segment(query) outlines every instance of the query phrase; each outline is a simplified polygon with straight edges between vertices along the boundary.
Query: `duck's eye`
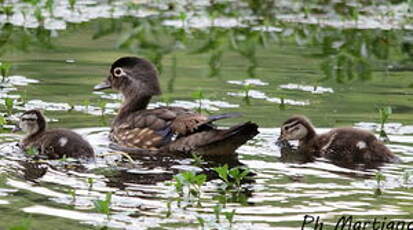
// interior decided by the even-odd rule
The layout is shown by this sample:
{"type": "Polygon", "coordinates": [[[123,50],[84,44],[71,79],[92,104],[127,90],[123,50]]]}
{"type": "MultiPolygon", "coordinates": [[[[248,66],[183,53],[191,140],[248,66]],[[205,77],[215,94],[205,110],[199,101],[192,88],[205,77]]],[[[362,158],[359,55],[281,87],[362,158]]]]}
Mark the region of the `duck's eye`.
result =
{"type": "Polygon", "coordinates": [[[119,68],[115,68],[113,72],[114,72],[114,76],[117,77],[121,77],[123,73],[123,70],[122,69],[118,67],[119,68]]]}

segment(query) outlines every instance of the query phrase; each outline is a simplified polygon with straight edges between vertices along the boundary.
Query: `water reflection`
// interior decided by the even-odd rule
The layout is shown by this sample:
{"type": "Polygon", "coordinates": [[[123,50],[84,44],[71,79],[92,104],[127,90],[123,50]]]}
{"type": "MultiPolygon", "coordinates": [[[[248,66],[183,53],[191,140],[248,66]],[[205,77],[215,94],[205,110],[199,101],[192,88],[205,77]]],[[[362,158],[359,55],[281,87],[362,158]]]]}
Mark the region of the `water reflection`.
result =
{"type": "MultiPolygon", "coordinates": [[[[274,147],[276,129],[261,129],[261,134],[256,139],[240,149],[238,158],[230,159],[209,159],[201,165],[195,166],[192,158],[150,157],[135,158],[136,164],[132,164],[118,156],[114,155],[102,157],[108,152],[107,129],[94,128],[77,130],[93,143],[98,156],[95,162],[68,162],[56,161],[38,162],[28,159],[17,152],[10,154],[3,154],[0,163],[2,170],[7,170],[6,189],[0,190],[2,197],[2,205],[8,205],[9,197],[18,191],[43,197],[36,204],[23,207],[24,212],[40,214],[72,219],[84,223],[95,225],[104,225],[117,228],[126,228],[142,221],[160,226],[165,224],[178,223],[185,225],[195,221],[197,216],[201,215],[207,220],[214,216],[212,209],[217,200],[226,199],[228,211],[236,207],[237,212],[235,226],[241,228],[247,226],[261,226],[265,228],[271,228],[268,223],[286,226],[279,222],[291,222],[295,226],[301,223],[303,213],[321,215],[328,220],[338,213],[351,212],[355,215],[360,215],[376,202],[373,194],[376,186],[373,170],[361,171],[365,168],[343,168],[321,159],[309,161],[290,149],[274,147]],[[206,174],[208,181],[203,189],[202,208],[193,207],[184,202],[180,204],[172,203],[172,216],[167,219],[159,218],[167,212],[166,202],[176,196],[172,188],[167,184],[177,173],[188,170],[206,174]],[[251,180],[246,180],[241,192],[227,192],[221,189],[221,184],[212,168],[226,163],[232,167],[242,165],[249,167],[254,173],[251,180]],[[109,222],[104,215],[93,212],[93,201],[101,198],[109,191],[114,192],[112,207],[113,213],[109,222]],[[93,178],[93,185],[88,184],[88,178],[93,178]],[[75,199],[68,191],[75,190],[75,199]],[[67,204],[75,210],[67,209],[67,204]]],[[[412,161],[405,161],[400,165],[391,165],[380,168],[386,176],[383,186],[386,199],[398,199],[397,205],[380,205],[375,208],[376,215],[408,215],[404,210],[411,199],[402,186],[403,182],[400,178],[401,173],[412,161]]],[[[13,151],[13,143],[4,143],[1,148],[13,151]]],[[[403,146],[410,151],[411,147],[403,146]]],[[[412,183],[409,178],[406,183],[412,183]]]]}

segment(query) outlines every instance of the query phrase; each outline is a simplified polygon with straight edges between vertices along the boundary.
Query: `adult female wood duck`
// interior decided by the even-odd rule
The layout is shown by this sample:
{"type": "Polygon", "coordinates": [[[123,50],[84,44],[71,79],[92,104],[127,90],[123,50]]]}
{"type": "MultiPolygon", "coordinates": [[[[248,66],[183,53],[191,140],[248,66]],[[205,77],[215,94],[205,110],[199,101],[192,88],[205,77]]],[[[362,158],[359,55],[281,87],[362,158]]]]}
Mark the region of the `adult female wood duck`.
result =
{"type": "Polygon", "coordinates": [[[217,120],[234,117],[239,114],[229,114],[206,116],[184,108],[167,106],[150,109],[146,109],[153,95],[161,95],[157,71],[149,61],[136,57],[122,57],[114,62],[111,67],[109,76],[100,84],[95,86],[94,90],[101,90],[111,88],[122,93],[124,101],[117,115],[113,121],[111,126],[110,139],[118,145],[110,145],[115,149],[134,154],[146,153],[153,154],[165,153],[182,154],[193,152],[205,155],[229,155],[234,154],[235,150],[258,133],[256,124],[248,122],[225,129],[218,129],[211,123],[217,120]]]}
{"type": "Polygon", "coordinates": [[[280,142],[292,140],[299,140],[299,145],[298,149],[300,153],[307,154],[314,157],[325,157],[336,163],[349,164],[362,163],[369,164],[373,164],[381,162],[398,162],[399,158],[392,153],[386,146],[375,137],[373,133],[364,130],[348,127],[350,128],[336,128],[324,134],[318,135],[310,121],[305,116],[293,116],[283,123],[280,136],[277,140],[280,142]]]}
{"type": "Polygon", "coordinates": [[[21,115],[18,127],[16,127],[15,131],[23,130],[26,134],[26,136],[20,144],[20,147],[25,150],[32,148],[38,149],[40,156],[45,156],[50,159],[58,159],[64,157],[64,156],[74,158],[94,158],[94,151],[90,144],[78,134],[68,129],[54,129],[46,130],[47,125],[46,120],[42,113],[38,110],[30,110],[25,112],[21,115]]]}

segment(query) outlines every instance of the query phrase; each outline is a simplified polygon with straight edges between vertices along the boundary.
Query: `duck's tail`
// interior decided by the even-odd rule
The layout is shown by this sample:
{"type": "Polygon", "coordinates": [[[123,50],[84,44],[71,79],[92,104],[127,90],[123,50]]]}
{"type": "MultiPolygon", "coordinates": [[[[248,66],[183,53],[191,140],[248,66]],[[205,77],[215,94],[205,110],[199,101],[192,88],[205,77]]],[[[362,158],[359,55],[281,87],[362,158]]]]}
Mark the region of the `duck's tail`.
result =
{"type": "Polygon", "coordinates": [[[384,144],[377,140],[375,140],[372,145],[372,152],[377,153],[373,156],[375,156],[373,160],[382,162],[395,163],[400,163],[402,162],[400,158],[394,154],[391,150],[387,148],[384,144]]]}
{"type": "Polygon", "coordinates": [[[215,156],[224,155],[233,155],[237,149],[258,134],[258,125],[254,123],[250,122],[246,122],[232,127],[228,129],[217,129],[204,131],[196,133],[186,137],[181,138],[171,143],[166,147],[168,152],[176,152],[187,153],[192,152],[201,155],[215,156]]]}
{"type": "Polygon", "coordinates": [[[218,138],[210,143],[200,147],[197,151],[203,154],[208,155],[231,155],[235,153],[235,150],[257,135],[259,133],[257,124],[251,122],[247,122],[232,127],[226,130],[222,130],[222,136],[218,136],[218,138]]]}

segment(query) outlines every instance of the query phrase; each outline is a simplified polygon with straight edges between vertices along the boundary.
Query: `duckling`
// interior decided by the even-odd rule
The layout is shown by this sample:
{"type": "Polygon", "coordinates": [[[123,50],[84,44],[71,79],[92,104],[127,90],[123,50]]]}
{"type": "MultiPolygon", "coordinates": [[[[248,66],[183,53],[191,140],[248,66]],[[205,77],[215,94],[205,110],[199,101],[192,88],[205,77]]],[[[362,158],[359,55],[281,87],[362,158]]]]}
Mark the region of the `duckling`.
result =
{"type": "Polygon", "coordinates": [[[225,129],[218,129],[211,123],[218,120],[240,116],[236,113],[208,116],[180,107],[164,106],[152,109],[147,108],[152,97],[161,93],[157,70],[149,61],[138,57],[122,57],[112,64],[109,75],[102,83],[95,86],[94,90],[112,89],[120,92],[124,99],[123,103],[111,125],[110,139],[117,144],[109,145],[114,149],[134,154],[157,154],[161,153],[184,154],[195,152],[205,155],[232,155],[238,147],[258,134],[258,126],[250,121],[225,129]]]}
{"type": "Polygon", "coordinates": [[[25,112],[21,115],[19,123],[15,130],[16,131],[22,130],[26,135],[20,144],[20,147],[25,150],[32,148],[36,148],[41,156],[45,156],[50,159],[58,159],[64,157],[64,156],[74,158],[94,158],[94,151],[90,144],[78,134],[68,129],[54,129],[46,130],[47,123],[43,114],[38,110],[30,110],[25,112]]]}
{"type": "Polygon", "coordinates": [[[373,133],[363,130],[349,127],[347,128],[336,128],[326,133],[319,135],[315,131],[314,127],[307,117],[303,116],[293,116],[283,123],[281,127],[281,133],[278,142],[283,142],[291,140],[299,140],[298,152],[317,157],[324,157],[331,160],[336,163],[353,164],[363,163],[366,164],[372,164],[382,162],[396,162],[400,161],[398,157],[393,154],[384,144],[375,137],[373,133]]]}

